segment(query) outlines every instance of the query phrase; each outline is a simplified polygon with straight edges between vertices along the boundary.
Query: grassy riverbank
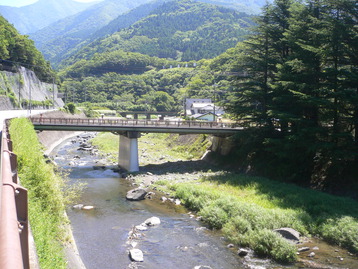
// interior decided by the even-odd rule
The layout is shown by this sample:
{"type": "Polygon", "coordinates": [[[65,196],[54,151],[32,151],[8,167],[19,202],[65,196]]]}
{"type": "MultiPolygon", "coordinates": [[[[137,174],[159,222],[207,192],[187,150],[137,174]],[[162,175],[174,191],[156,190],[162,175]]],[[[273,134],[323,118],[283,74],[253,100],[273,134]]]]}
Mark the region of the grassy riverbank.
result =
{"type": "Polygon", "coordinates": [[[65,225],[69,222],[64,213],[65,209],[65,199],[63,193],[64,183],[61,177],[54,172],[54,165],[46,163],[43,154],[43,147],[39,142],[36,133],[28,119],[22,118],[20,119],[15,119],[11,121],[10,130],[11,138],[13,142],[13,151],[18,155],[18,171],[21,185],[28,189],[29,209],[29,217],[41,268],[66,268],[66,262],[63,251],[63,243],[68,240],[68,234],[65,225]]]}
{"type": "MultiPolygon", "coordinates": [[[[327,241],[344,247],[355,253],[358,253],[358,203],[353,200],[334,196],[263,178],[247,176],[221,170],[196,160],[190,154],[186,155],[185,152],[190,152],[194,143],[181,143],[179,156],[175,140],[170,136],[152,134],[141,138],[139,147],[140,153],[140,163],[142,172],[134,176],[138,182],[154,182],[159,189],[170,190],[174,196],[180,198],[186,207],[197,212],[210,227],[221,230],[228,239],[239,246],[248,246],[258,254],[271,257],[279,262],[291,262],[297,259],[297,247],[282,239],[273,229],[285,227],[290,227],[296,229],[304,236],[317,236],[323,238],[327,241]],[[149,180],[144,180],[147,176],[145,169],[153,174],[149,180]],[[172,158],[181,157],[175,162],[172,158]],[[186,162],[190,158],[195,161],[186,162]],[[157,156],[166,156],[163,159],[157,156]],[[157,165],[148,165],[150,162],[157,165]]],[[[100,135],[97,139],[96,145],[101,145],[98,141],[105,140],[110,141],[109,137],[100,135]]],[[[201,142],[202,147],[205,143],[201,142]]]]}

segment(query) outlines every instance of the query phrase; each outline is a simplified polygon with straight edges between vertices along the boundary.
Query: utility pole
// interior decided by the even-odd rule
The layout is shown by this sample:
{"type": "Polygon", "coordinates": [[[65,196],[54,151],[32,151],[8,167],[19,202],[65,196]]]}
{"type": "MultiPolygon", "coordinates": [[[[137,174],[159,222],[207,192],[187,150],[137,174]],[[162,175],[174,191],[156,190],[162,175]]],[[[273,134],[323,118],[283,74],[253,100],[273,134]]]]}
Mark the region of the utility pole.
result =
{"type": "Polygon", "coordinates": [[[55,86],[54,88],[55,83],[55,79],[53,76],[53,109],[55,109],[55,86]]]}
{"type": "Polygon", "coordinates": [[[219,85],[215,83],[215,80],[214,82],[214,86],[213,84],[214,88],[214,92],[213,103],[213,113],[214,113],[213,117],[213,121],[216,122],[216,108],[215,104],[216,100],[216,87],[219,85]]]}
{"type": "Polygon", "coordinates": [[[19,77],[18,86],[19,90],[18,94],[19,108],[20,110],[21,108],[21,75],[19,67],[18,69],[19,77]]]}

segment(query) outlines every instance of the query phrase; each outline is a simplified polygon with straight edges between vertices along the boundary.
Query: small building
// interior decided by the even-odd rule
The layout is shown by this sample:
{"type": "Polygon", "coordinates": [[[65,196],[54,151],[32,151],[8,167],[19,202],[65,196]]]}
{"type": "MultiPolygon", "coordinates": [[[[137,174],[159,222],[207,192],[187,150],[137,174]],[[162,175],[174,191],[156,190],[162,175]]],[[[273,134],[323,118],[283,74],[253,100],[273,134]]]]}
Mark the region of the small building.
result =
{"type": "Polygon", "coordinates": [[[212,103],[211,99],[186,99],[185,105],[185,111],[186,116],[196,118],[194,119],[202,120],[213,121],[220,117],[224,114],[224,111],[222,107],[217,106],[212,103]]]}

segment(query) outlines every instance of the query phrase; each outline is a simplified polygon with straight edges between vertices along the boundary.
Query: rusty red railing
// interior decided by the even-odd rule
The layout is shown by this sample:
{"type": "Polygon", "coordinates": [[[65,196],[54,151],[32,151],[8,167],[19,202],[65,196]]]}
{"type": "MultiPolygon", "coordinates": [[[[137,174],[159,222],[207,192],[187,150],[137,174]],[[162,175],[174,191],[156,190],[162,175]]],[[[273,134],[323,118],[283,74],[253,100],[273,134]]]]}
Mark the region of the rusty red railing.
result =
{"type": "Polygon", "coordinates": [[[148,126],[159,127],[186,128],[190,127],[194,128],[213,129],[227,129],[240,128],[239,124],[235,122],[231,123],[223,122],[201,121],[176,121],[162,120],[164,121],[156,120],[151,120],[129,119],[124,120],[122,119],[111,119],[89,118],[52,118],[32,117],[31,119],[32,123],[37,124],[51,124],[80,125],[91,125],[114,126],[148,126]]]}
{"type": "Polygon", "coordinates": [[[1,135],[1,157],[0,178],[1,182],[0,197],[0,269],[12,269],[29,268],[28,228],[28,215],[27,190],[19,185],[17,170],[17,157],[12,151],[12,144],[7,126],[4,125],[1,135]]]}

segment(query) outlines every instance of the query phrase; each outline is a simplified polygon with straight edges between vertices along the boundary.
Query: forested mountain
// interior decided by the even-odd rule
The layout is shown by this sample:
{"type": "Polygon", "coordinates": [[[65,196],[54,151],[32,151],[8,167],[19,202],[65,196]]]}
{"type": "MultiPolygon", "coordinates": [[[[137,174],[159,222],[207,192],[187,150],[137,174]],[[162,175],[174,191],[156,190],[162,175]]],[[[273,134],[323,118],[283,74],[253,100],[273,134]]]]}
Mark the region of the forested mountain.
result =
{"type": "Polygon", "coordinates": [[[249,27],[251,24],[250,16],[244,13],[239,13],[233,10],[208,4],[186,0],[174,1],[165,3],[153,11],[150,15],[135,23],[130,27],[122,30],[106,38],[96,41],[80,50],[77,54],[72,57],[65,63],[70,64],[82,59],[90,60],[93,55],[109,53],[120,50],[126,51],[137,52],[162,58],[169,58],[180,61],[198,60],[204,58],[211,58],[218,55],[227,49],[236,45],[236,43],[244,39],[249,32],[249,27]]]}
{"type": "Polygon", "coordinates": [[[244,1],[234,0],[200,0],[198,1],[216,5],[225,7],[249,14],[258,14],[261,12],[261,8],[267,3],[269,3],[273,1],[271,0],[248,0],[244,1]]]}
{"type": "Polygon", "coordinates": [[[33,33],[40,29],[44,28],[52,23],[71,15],[75,14],[84,10],[95,3],[82,3],[71,0],[40,0],[33,4],[21,7],[0,6],[0,14],[13,24],[20,33],[25,34],[33,33]]]}
{"type": "Polygon", "coordinates": [[[104,0],[104,1],[92,6],[84,11],[56,22],[45,28],[31,35],[31,38],[34,40],[37,47],[44,55],[46,59],[51,61],[54,64],[68,52],[84,41],[97,31],[122,14],[144,3],[148,2],[148,0],[125,0],[121,1],[113,0],[104,0]]]}
{"type": "Polygon", "coordinates": [[[46,61],[41,53],[36,48],[33,41],[28,38],[27,36],[19,34],[18,32],[4,17],[0,16],[0,70],[12,70],[12,67],[19,67],[20,65],[32,70],[36,73],[37,77],[43,81],[49,82],[48,81],[52,82],[53,77],[55,76],[51,68],[50,64],[46,61]]]}

